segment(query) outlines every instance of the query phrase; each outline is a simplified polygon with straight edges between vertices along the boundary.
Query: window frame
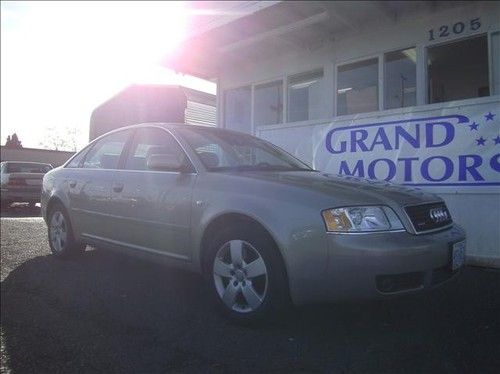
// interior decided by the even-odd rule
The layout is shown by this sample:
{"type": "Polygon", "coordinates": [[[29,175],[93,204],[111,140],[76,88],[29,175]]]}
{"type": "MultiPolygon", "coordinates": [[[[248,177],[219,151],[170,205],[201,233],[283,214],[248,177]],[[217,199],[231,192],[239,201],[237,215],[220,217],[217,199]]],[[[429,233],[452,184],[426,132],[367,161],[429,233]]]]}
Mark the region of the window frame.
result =
{"type": "Polygon", "coordinates": [[[251,95],[251,122],[252,134],[256,127],[269,126],[277,126],[282,124],[287,123],[284,116],[286,112],[284,112],[285,102],[285,83],[284,78],[277,78],[259,82],[252,84],[251,95]],[[270,85],[274,83],[278,83],[281,82],[281,87],[282,97],[281,95],[282,103],[281,118],[281,122],[274,124],[265,124],[259,125],[255,123],[255,91],[259,86],[263,86],[270,85]]]}
{"type": "MultiPolygon", "coordinates": [[[[217,87],[222,94],[231,89],[246,87],[251,87],[251,125],[248,133],[255,135],[259,131],[326,123],[333,121],[351,119],[355,116],[369,117],[376,114],[387,113],[410,112],[417,108],[424,108],[431,105],[438,109],[447,103],[457,102],[457,100],[440,103],[430,104],[428,96],[428,80],[427,49],[431,47],[458,42],[464,39],[477,37],[483,35],[487,35],[488,55],[488,79],[490,90],[490,95],[485,97],[478,97],[459,100],[459,102],[471,100],[486,99],[500,95],[500,92],[494,92],[493,72],[494,64],[492,53],[492,34],[500,32],[500,25],[492,25],[466,34],[452,36],[444,40],[438,40],[431,41],[422,39],[412,42],[395,43],[391,46],[372,53],[363,54],[355,57],[337,59],[335,55],[327,62],[309,65],[305,64],[302,69],[291,72],[285,71],[280,75],[276,75],[268,79],[253,81],[245,81],[232,85],[217,87]],[[377,58],[378,68],[378,107],[376,111],[353,114],[339,115],[337,103],[338,79],[338,67],[349,64],[371,59],[377,58]],[[323,79],[325,79],[325,95],[330,94],[328,86],[333,85],[332,105],[328,117],[305,121],[289,122],[287,117],[288,107],[288,79],[295,75],[314,71],[323,69],[323,79]],[[415,48],[416,54],[416,105],[399,108],[385,108],[385,71],[384,58],[386,54],[411,48],[415,48]],[[273,82],[283,80],[283,123],[272,125],[261,125],[257,126],[254,122],[254,86],[273,82]]],[[[224,100],[221,100],[222,104],[221,108],[223,128],[227,128],[224,115],[225,107],[224,100]]]]}
{"type": "Polygon", "coordinates": [[[384,96],[382,99],[382,105],[380,111],[396,110],[401,109],[409,108],[419,106],[419,98],[418,94],[419,86],[419,46],[416,44],[410,46],[401,48],[393,49],[385,51],[381,54],[382,68],[382,81],[383,87],[379,90],[380,94],[384,96]],[[409,49],[415,49],[416,56],[415,67],[415,105],[402,107],[392,108],[385,108],[385,88],[386,80],[385,82],[386,75],[385,56],[388,54],[401,51],[407,50],[409,49]]]}
{"type": "Polygon", "coordinates": [[[134,131],[132,135],[126,144],[126,152],[122,152],[122,156],[119,162],[119,170],[130,172],[164,173],[189,174],[197,174],[198,172],[195,165],[192,160],[189,154],[185,148],[174,134],[170,130],[160,126],[153,126],[144,126],[138,127],[133,129],[134,131]],[[179,148],[184,154],[189,163],[188,171],[164,170],[151,170],[147,169],[141,170],[130,169],[124,168],[129,155],[132,150],[134,145],[139,131],[149,129],[157,129],[164,132],[166,136],[171,136],[174,141],[179,147],[179,148]]]}
{"type": "Polygon", "coordinates": [[[82,168],[83,161],[86,157],[86,155],[93,146],[95,143],[99,138],[98,138],[87,144],[81,151],[77,152],[72,156],[63,164],[63,168],[73,169],[77,169],[82,168]],[[69,165],[73,160],[74,159],[80,156],[81,154],[83,158],[79,161],[77,166],[75,167],[70,167],[69,165]]]}
{"type": "MultiPolygon", "coordinates": [[[[492,28],[487,32],[488,36],[488,61],[489,65],[490,83],[490,96],[499,96],[500,94],[500,87],[497,93],[495,90],[495,86],[493,68],[494,66],[493,61],[492,46],[493,48],[492,38],[494,34],[498,34],[500,39],[500,25],[499,27],[493,28],[492,28]]],[[[500,69],[499,67],[497,73],[499,77],[500,79],[500,69]]],[[[499,63],[500,65],[500,60],[499,63]]]]}
{"type": "MultiPolygon", "coordinates": [[[[254,83],[246,83],[244,84],[240,84],[233,86],[229,86],[222,89],[222,95],[221,99],[222,105],[221,112],[222,122],[222,128],[227,129],[226,106],[226,98],[227,92],[233,90],[242,89],[248,87],[250,88],[250,126],[253,132],[253,95],[254,87],[253,89],[254,83]]],[[[231,129],[229,130],[238,131],[231,129]]]]}
{"type": "Polygon", "coordinates": [[[493,92],[493,68],[491,35],[500,31],[499,27],[491,27],[493,28],[455,37],[442,41],[438,40],[434,41],[427,41],[420,43],[408,44],[386,49],[377,53],[368,54],[355,58],[333,61],[334,69],[334,104],[333,116],[334,120],[351,118],[357,115],[362,115],[364,116],[377,113],[384,113],[389,111],[408,110],[412,108],[433,105],[444,105],[451,102],[467,100],[476,100],[481,98],[475,97],[458,100],[448,101],[441,103],[429,103],[428,90],[428,77],[427,54],[428,48],[459,42],[466,39],[469,39],[486,35],[488,48],[488,79],[490,90],[490,95],[483,98],[487,98],[500,95],[500,93],[493,92]],[[339,115],[337,104],[338,78],[338,67],[366,60],[372,59],[378,58],[379,84],[379,103],[377,111],[354,114],[339,115]],[[415,48],[416,52],[416,105],[407,107],[384,109],[385,103],[385,73],[384,58],[385,54],[411,48],[415,48]]]}
{"type": "Polygon", "coordinates": [[[323,71],[323,79],[326,80],[328,71],[327,66],[323,64],[324,65],[314,65],[307,68],[291,72],[284,72],[283,74],[269,78],[251,82],[245,82],[238,84],[225,86],[220,89],[222,95],[220,113],[221,111],[221,118],[222,128],[227,129],[226,117],[225,116],[226,107],[225,96],[227,91],[247,87],[251,87],[251,101],[250,105],[251,123],[249,134],[254,135],[257,129],[266,128],[272,129],[275,128],[280,128],[284,126],[308,123],[316,121],[323,121],[327,120],[331,117],[321,118],[310,120],[289,122],[287,118],[288,108],[288,79],[294,76],[319,71],[323,71]],[[266,125],[259,125],[255,124],[255,87],[280,81],[282,84],[282,98],[283,102],[281,115],[282,119],[281,123],[266,125]]]}
{"type": "Polygon", "coordinates": [[[335,119],[360,115],[365,115],[369,113],[376,113],[382,111],[384,106],[383,89],[382,85],[384,84],[383,76],[384,72],[383,66],[380,62],[383,58],[384,54],[389,52],[386,52],[364,56],[364,57],[353,59],[343,62],[336,63],[334,67],[334,114],[333,116],[335,119]],[[338,90],[338,71],[339,67],[343,66],[357,63],[369,60],[371,60],[376,58],[377,62],[378,77],[377,81],[378,109],[375,111],[366,112],[349,114],[345,114],[339,115],[338,112],[337,98],[338,90]]]}
{"type": "Polygon", "coordinates": [[[319,67],[313,68],[296,72],[292,74],[286,74],[284,82],[284,94],[286,93],[286,96],[284,95],[284,101],[286,100],[286,109],[283,114],[283,119],[284,123],[288,124],[305,123],[312,121],[317,121],[323,118],[313,119],[309,118],[305,120],[295,121],[291,121],[288,119],[289,113],[288,114],[289,98],[289,80],[297,76],[311,74],[319,72],[323,73],[322,74],[322,78],[326,83],[325,76],[326,76],[325,71],[327,70],[324,65],[319,67]]]}
{"type": "Polygon", "coordinates": [[[487,52],[488,74],[489,95],[483,97],[489,97],[497,95],[492,93],[493,85],[492,78],[493,80],[493,69],[491,49],[492,46],[491,41],[491,34],[496,31],[487,30],[482,32],[472,34],[450,39],[445,41],[440,41],[423,45],[425,59],[424,60],[424,69],[425,73],[423,78],[425,101],[422,105],[429,105],[444,104],[457,101],[477,99],[481,97],[471,97],[457,100],[453,100],[434,103],[430,103],[429,90],[429,79],[428,75],[429,73],[428,69],[429,67],[427,62],[428,56],[428,49],[431,48],[443,46],[461,42],[469,39],[478,38],[482,36],[486,36],[487,52]]]}
{"type": "MultiPolygon", "coordinates": [[[[123,164],[124,156],[128,151],[129,146],[135,132],[135,128],[119,128],[103,135],[93,141],[92,143],[87,146],[88,150],[82,150],[81,152],[85,151],[85,155],[82,159],[79,164],[78,169],[95,170],[120,170],[123,164]],[[83,166],[86,160],[88,155],[95,146],[102,140],[108,137],[116,134],[120,132],[125,132],[127,131],[131,131],[123,147],[118,160],[117,168],[112,169],[104,168],[84,168],[83,166]]],[[[71,161],[71,159],[67,162],[71,161]]],[[[65,167],[67,166],[65,163],[65,167]]]]}

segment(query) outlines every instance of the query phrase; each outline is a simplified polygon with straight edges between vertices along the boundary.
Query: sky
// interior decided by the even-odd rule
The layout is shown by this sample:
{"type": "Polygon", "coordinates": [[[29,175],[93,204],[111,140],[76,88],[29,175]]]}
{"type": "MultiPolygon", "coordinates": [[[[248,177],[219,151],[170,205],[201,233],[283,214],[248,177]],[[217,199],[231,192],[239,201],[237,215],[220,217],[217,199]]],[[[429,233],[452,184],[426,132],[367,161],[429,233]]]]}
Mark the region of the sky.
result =
{"type": "Polygon", "coordinates": [[[215,84],[192,77],[177,75],[173,71],[159,66],[156,62],[169,53],[174,53],[175,49],[186,35],[189,13],[185,2],[164,1],[144,2],[93,2],[64,1],[50,2],[19,2],[1,1],[1,145],[5,144],[7,136],[16,132],[24,147],[41,148],[51,147],[54,137],[67,137],[70,132],[76,133],[76,149],[82,148],[88,142],[88,127],[92,110],[125,87],[134,83],[157,83],[180,84],[215,94],[215,84]]]}

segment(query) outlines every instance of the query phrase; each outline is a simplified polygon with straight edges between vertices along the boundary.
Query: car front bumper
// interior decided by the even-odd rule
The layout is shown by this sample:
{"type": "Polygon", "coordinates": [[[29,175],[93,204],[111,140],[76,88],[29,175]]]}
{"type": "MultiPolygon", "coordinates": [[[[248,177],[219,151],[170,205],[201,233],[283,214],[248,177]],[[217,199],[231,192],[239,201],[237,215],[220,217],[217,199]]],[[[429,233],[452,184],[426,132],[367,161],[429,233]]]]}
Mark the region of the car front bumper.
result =
{"type": "Polygon", "coordinates": [[[295,304],[332,301],[373,299],[425,290],[441,284],[459,273],[460,269],[452,271],[451,266],[452,245],[465,240],[465,231],[456,224],[447,230],[428,234],[416,235],[405,232],[360,234],[328,234],[328,257],[326,269],[315,278],[295,280],[291,289],[292,298],[295,304]]]}

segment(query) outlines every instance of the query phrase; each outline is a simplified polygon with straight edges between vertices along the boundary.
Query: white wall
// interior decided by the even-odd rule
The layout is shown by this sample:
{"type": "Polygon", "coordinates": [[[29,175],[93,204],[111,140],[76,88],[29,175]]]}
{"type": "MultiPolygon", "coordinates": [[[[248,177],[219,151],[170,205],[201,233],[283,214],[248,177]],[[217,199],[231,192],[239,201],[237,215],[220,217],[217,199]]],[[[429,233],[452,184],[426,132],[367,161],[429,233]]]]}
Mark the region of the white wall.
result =
{"type": "MultiPolygon", "coordinates": [[[[285,76],[312,70],[323,67],[333,86],[335,65],[375,56],[385,52],[414,46],[421,48],[491,31],[500,29],[500,5],[495,2],[477,2],[477,3],[440,13],[421,19],[379,27],[366,33],[347,36],[332,42],[324,44],[320,49],[310,50],[290,49],[290,53],[273,56],[268,60],[261,60],[256,63],[234,64],[225,68],[218,80],[218,84],[222,90],[229,88],[281,78],[285,76]],[[481,18],[482,28],[473,32],[466,30],[459,35],[453,35],[430,42],[428,30],[432,28],[436,29],[441,25],[451,25],[457,21],[467,21],[477,17],[481,18]]],[[[333,90],[327,90],[332,93],[324,97],[324,104],[328,107],[333,108],[333,90]]],[[[333,109],[327,113],[333,115],[333,109]]]]}
{"type": "MultiPolygon", "coordinates": [[[[340,123],[356,124],[360,121],[375,121],[385,116],[403,116],[414,111],[426,112],[427,108],[434,111],[446,110],[451,103],[426,105],[426,78],[425,49],[429,46],[460,39],[467,36],[488,33],[490,42],[492,32],[500,30],[500,4],[496,2],[478,2],[466,6],[401,23],[378,27],[363,34],[353,34],[326,44],[319,49],[299,51],[291,49],[288,54],[284,54],[254,63],[241,64],[225,70],[218,79],[220,94],[226,89],[276,79],[284,79],[290,75],[320,68],[324,69],[326,90],[320,99],[324,112],[324,118],[319,120],[252,128],[255,134],[272,141],[312,164],[316,154],[318,145],[323,143],[324,130],[340,123]],[[411,47],[417,48],[417,107],[387,111],[379,111],[365,114],[336,117],[335,99],[334,95],[336,80],[335,73],[337,65],[376,56],[382,57],[385,52],[411,47]],[[452,35],[429,42],[429,29],[438,30],[441,25],[452,25],[459,21],[466,23],[475,18],[480,18],[481,28],[476,31],[465,31],[459,35],[452,35]]],[[[500,187],[483,188],[480,192],[470,188],[445,189],[438,187],[426,188],[441,195],[447,202],[456,221],[464,226],[468,233],[468,250],[469,262],[482,263],[494,261],[495,266],[500,266],[500,187]]],[[[495,61],[490,67],[490,89],[499,83],[493,78],[500,76],[500,61],[495,61]]],[[[498,113],[496,120],[491,126],[496,126],[500,134],[500,102],[498,97],[490,103],[498,113]]],[[[469,99],[484,103],[481,99],[469,99]]],[[[223,114],[220,106],[218,113],[223,114]]],[[[468,104],[475,103],[464,100],[468,104]]]]}

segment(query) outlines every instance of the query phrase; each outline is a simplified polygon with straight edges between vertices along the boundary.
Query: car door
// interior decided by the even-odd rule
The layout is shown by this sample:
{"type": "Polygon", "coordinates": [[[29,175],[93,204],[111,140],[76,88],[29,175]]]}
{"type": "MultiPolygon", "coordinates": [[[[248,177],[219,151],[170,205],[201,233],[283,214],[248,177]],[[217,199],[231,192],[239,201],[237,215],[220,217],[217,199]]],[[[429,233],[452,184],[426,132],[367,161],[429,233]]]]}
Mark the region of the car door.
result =
{"type": "Polygon", "coordinates": [[[86,153],[84,158],[76,165],[68,165],[67,176],[68,192],[72,221],[75,231],[85,238],[101,240],[107,240],[113,236],[111,220],[112,219],[110,207],[112,183],[123,151],[132,134],[132,130],[122,130],[108,135],[97,141],[86,153]]]}
{"type": "Polygon", "coordinates": [[[157,127],[145,127],[137,129],[125,160],[123,169],[115,174],[112,191],[112,214],[114,218],[114,240],[124,244],[133,249],[162,254],[179,259],[190,259],[190,224],[191,220],[192,192],[196,176],[195,171],[187,156],[177,141],[167,130],[157,127]],[[152,170],[148,168],[148,160],[153,156],[164,155],[173,156],[182,161],[183,167],[177,170],[152,170]]]}

